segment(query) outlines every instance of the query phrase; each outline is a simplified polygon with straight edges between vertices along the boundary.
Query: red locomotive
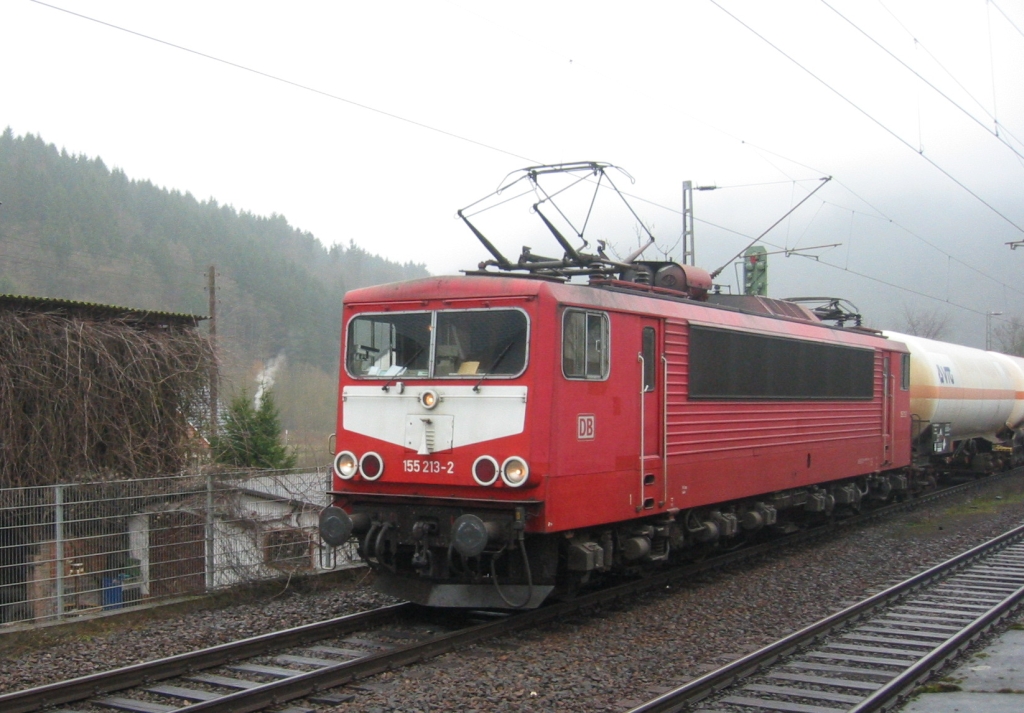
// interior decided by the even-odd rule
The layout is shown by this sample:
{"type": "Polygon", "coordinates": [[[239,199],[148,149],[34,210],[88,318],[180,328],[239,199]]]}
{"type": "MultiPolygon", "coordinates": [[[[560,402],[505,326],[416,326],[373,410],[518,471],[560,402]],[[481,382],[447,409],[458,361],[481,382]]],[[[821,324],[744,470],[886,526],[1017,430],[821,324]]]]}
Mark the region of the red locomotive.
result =
{"type": "MultiPolygon", "coordinates": [[[[513,264],[470,224],[494,258],[466,276],[430,278],[352,291],[346,295],[333,502],[321,515],[321,535],[329,546],[357,537],[361,556],[375,569],[379,589],[433,607],[535,607],[554,592],[569,593],[602,572],[627,572],[764,531],[791,529],[867,499],[885,500],[921,487],[923,470],[912,468],[911,355],[904,344],[871,331],[828,326],[799,304],[760,297],[709,295],[711,277],[702,270],[669,262],[619,261],[574,249],[541,213],[567,254],[556,260],[527,251],[513,264]]],[[[606,165],[587,164],[597,176],[606,165]]]]}

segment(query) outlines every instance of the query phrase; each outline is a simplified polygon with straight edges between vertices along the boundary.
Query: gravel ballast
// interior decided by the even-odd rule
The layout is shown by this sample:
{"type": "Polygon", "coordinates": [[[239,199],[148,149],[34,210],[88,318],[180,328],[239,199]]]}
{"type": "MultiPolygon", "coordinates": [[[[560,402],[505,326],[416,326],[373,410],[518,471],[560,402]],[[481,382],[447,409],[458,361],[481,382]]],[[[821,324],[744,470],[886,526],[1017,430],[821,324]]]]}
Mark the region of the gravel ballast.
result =
{"type": "MultiPolygon", "coordinates": [[[[878,589],[916,573],[1024,522],[1024,477],[986,484],[981,490],[873,524],[842,529],[827,538],[702,576],[698,581],[635,597],[620,608],[581,616],[477,646],[467,652],[449,654],[418,666],[378,676],[350,689],[356,700],[324,711],[620,711],[760,647],[832,613],[878,589]]],[[[228,606],[155,609],[27,634],[0,634],[0,692],[17,690],[368,609],[394,601],[367,588],[357,573],[295,588],[251,593],[228,606]]]]}

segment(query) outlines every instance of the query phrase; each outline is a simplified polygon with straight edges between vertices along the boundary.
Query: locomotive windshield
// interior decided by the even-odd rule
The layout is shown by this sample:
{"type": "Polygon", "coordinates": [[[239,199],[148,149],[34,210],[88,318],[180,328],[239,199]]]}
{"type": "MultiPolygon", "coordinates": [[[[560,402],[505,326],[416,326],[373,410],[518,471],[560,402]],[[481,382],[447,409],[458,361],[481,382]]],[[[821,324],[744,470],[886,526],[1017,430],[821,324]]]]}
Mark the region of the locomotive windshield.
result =
{"type": "Polygon", "coordinates": [[[349,373],[357,377],[479,378],[486,375],[511,377],[520,375],[527,365],[528,321],[525,313],[515,309],[488,309],[406,313],[371,314],[355,316],[349,323],[346,363],[349,373]]]}
{"type": "Polygon", "coordinates": [[[347,360],[349,372],[357,376],[393,376],[405,374],[424,377],[428,375],[432,315],[428,312],[360,316],[352,319],[349,325],[347,360]]]}

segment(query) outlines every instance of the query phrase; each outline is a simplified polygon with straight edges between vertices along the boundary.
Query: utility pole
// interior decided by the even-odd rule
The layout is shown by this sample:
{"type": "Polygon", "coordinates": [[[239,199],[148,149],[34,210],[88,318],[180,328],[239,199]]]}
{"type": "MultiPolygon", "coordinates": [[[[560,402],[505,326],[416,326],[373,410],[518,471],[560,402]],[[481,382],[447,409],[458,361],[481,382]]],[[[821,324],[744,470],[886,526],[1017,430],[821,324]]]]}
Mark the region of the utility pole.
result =
{"type": "Polygon", "coordinates": [[[218,367],[216,337],[217,320],[216,315],[216,299],[215,266],[211,265],[208,272],[209,322],[209,339],[212,356],[209,377],[210,436],[217,437],[219,421],[218,412],[218,382],[219,376],[218,367]]]}
{"type": "Polygon", "coordinates": [[[682,264],[687,265],[695,265],[693,221],[693,213],[692,182],[687,180],[682,182],[683,197],[682,195],[683,206],[682,264]]]}
{"type": "Polygon", "coordinates": [[[694,188],[692,181],[687,180],[682,182],[683,196],[683,203],[682,264],[696,266],[695,257],[694,219],[693,202],[693,191],[708,191],[717,189],[717,185],[698,186],[694,188]]]}
{"type": "Polygon", "coordinates": [[[1001,311],[988,311],[986,314],[986,345],[985,347],[986,351],[991,351],[992,347],[992,341],[991,320],[993,316],[999,316],[1003,314],[1001,311]]]}

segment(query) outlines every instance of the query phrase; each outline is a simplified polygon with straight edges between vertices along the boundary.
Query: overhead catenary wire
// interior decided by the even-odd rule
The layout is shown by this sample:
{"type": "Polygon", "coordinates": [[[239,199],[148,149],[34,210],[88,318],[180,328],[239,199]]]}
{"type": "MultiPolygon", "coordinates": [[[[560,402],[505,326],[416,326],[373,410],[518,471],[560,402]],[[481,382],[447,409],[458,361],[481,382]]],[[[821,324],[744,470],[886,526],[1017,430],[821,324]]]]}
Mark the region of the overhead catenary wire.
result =
{"type": "Polygon", "coordinates": [[[907,34],[912,40],[915,46],[925,52],[931,59],[959,88],[962,92],[974,102],[983,113],[991,119],[998,128],[1000,137],[1007,136],[1011,137],[1019,144],[1024,145],[1023,141],[1007,129],[1005,125],[999,123],[996,118],[986,105],[973,94],[928,48],[881,0],[877,0],[879,4],[907,34]]]}
{"type": "Polygon", "coordinates": [[[988,33],[989,57],[992,92],[993,121],[998,132],[998,113],[995,74],[994,45],[992,39],[992,29],[990,4],[986,2],[986,21],[988,33]]]}
{"type": "MultiPolygon", "coordinates": [[[[873,216],[869,213],[863,213],[863,215],[880,218],[895,226],[946,257],[946,258],[959,264],[979,275],[1001,286],[1024,296],[1024,290],[1018,290],[958,257],[952,254],[910,229],[894,220],[851,188],[851,187],[836,179],[836,183],[876,212],[878,216],[873,216]]],[[[846,210],[844,206],[837,206],[846,210]]]]}
{"type": "Polygon", "coordinates": [[[951,72],[942,63],[892,11],[880,0],[876,1],[910,37],[914,43],[914,45],[924,51],[932,60],[963,92],[975,102],[980,109],[992,118],[990,113],[985,105],[973,95],[967,87],[951,72]]]}
{"type": "MultiPolygon", "coordinates": [[[[986,132],[997,139],[1019,157],[1024,159],[1024,154],[1000,136],[998,120],[995,121],[995,128],[991,128],[975,116],[964,107],[891,51],[863,29],[843,14],[826,0],[820,0],[821,3],[831,10],[839,17],[894,60],[979,126],[986,132]]],[[[919,148],[917,153],[922,153],[923,149],[919,148]]]]}
{"type": "MultiPolygon", "coordinates": [[[[1019,290],[979,268],[957,257],[890,217],[866,199],[840,180],[833,177],[833,181],[859,200],[874,210],[875,214],[860,211],[821,199],[823,203],[845,211],[849,211],[872,218],[886,221],[944,256],[1001,287],[1024,296],[1024,290],[1019,290]]],[[[704,225],[750,240],[754,236],[694,215],[694,222],[704,225]]],[[[678,208],[665,205],[628,192],[622,192],[626,196],[651,206],[679,215],[683,212],[678,208]]],[[[784,250],[786,247],[762,240],[765,244],[784,250]]],[[[798,164],[810,170],[817,170],[812,167],[798,164]]],[[[760,148],[748,142],[743,142],[753,147],[760,148]]],[[[790,160],[783,156],[778,156],[786,160],[790,160]]],[[[807,180],[821,180],[819,179],[803,179],[807,180]]]]}
{"type": "Polygon", "coordinates": [[[363,103],[296,81],[172,42],[39,0],[30,0],[31,2],[92,22],[151,41],[250,73],[299,89],[317,94],[326,98],[341,102],[405,123],[512,157],[533,163],[539,162],[535,159],[413,119],[363,103]]]}
{"type": "Polygon", "coordinates": [[[798,238],[790,245],[788,234],[786,243],[788,248],[796,249],[800,242],[806,235],[812,225],[825,206],[824,202],[819,204],[818,208],[810,219],[798,238]]]}
{"type": "MultiPolygon", "coordinates": [[[[833,269],[841,271],[872,282],[892,288],[896,290],[952,306],[959,309],[976,314],[982,315],[986,312],[938,296],[929,294],[900,284],[891,282],[850,268],[846,266],[835,264],[822,259],[820,255],[809,255],[800,251],[790,250],[766,240],[761,240],[764,244],[772,247],[785,254],[804,258],[833,269]]],[[[715,228],[729,232],[745,238],[751,238],[751,236],[729,228],[704,220],[694,219],[715,228]]],[[[832,247],[830,246],[815,246],[819,247],[832,247]]],[[[813,249],[809,247],[803,250],[813,249]]]]}
{"type": "Polygon", "coordinates": [[[923,159],[961,188],[1018,231],[1024,234],[1024,228],[981,196],[926,154],[919,151],[913,145],[866,110],[816,74],[737,16],[725,8],[716,0],[708,1],[776,51],[880,128],[923,159]]]}
{"type": "MultiPolygon", "coordinates": [[[[906,293],[951,306],[974,314],[983,315],[985,312],[951,300],[948,298],[948,280],[946,285],[947,294],[945,298],[883,279],[849,268],[849,255],[847,251],[846,266],[829,262],[818,255],[809,255],[799,251],[790,249],[767,240],[762,239],[760,242],[790,256],[803,257],[830,268],[906,293]]],[[[753,239],[750,235],[705,219],[695,218],[695,222],[748,239],[753,239]]],[[[995,282],[1004,289],[1004,295],[1007,290],[1020,294],[1024,293],[958,260],[945,252],[947,263],[954,260],[995,282]]],[[[640,198],[637,199],[670,211],[679,212],[678,210],[640,198]]],[[[884,218],[901,229],[917,237],[913,232],[888,218],[884,218]]],[[[879,217],[856,210],[858,214],[874,218],[879,217]]],[[[809,247],[803,250],[813,249],[809,247]]]]}
{"type": "Polygon", "coordinates": [[[986,311],[976,309],[950,300],[933,295],[896,283],[885,280],[839,265],[824,260],[817,256],[806,255],[794,252],[793,255],[812,260],[820,264],[891,288],[903,292],[939,302],[978,315],[984,315],[986,311]]]}
{"type": "Polygon", "coordinates": [[[1017,26],[1011,18],[999,6],[994,0],[988,0],[987,4],[988,4],[995,8],[1017,32],[1019,34],[1024,38],[1024,30],[1017,26]]]}
{"type": "Polygon", "coordinates": [[[740,184],[722,185],[718,185],[694,187],[694,190],[723,190],[739,188],[761,187],[775,185],[786,185],[796,183],[815,181],[820,180],[819,178],[809,178],[805,179],[791,179],[775,181],[770,181],[740,184]]]}
{"type": "Polygon", "coordinates": [[[820,179],[821,183],[806,196],[758,236],[752,240],[750,244],[716,270],[710,273],[713,278],[722,272],[729,264],[742,255],[744,251],[748,249],[758,242],[769,232],[791,214],[825,185],[831,180],[831,177],[825,177],[820,179]]]}
{"type": "MultiPolygon", "coordinates": [[[[948,262],[954,261],[998,285],[1017,294],[1024,295],[1024,291],[1019,290],[978,268],[953,255],[890,217],[865,198],[841,181],[832,177],[835,182],[863,203],[873,209],[877,215],[856,211],[862,215],[885,220],[946,257],[948,262]]],[[[756,151],[766,153],[805,169],[818,173],[825,173],[819,169],[718,129],[720,133],[756,151]]],[[[753,236],[694,215],[694,221],[749,240],[753,236]]],[[[658,208],[681,215],[682,211],[631,193],[623,192],[628,197],[658,208]]],[[[851,271],[850,274],[855,274],[885,285],[891,284],[886,281],[851,271]]],[[[946,301],[908,288],[902,290],[940,301],[946,301]]],[[[785,251],[785,247],[762,239],[763,244],[785,251]]],[[[828,203],[844,210],[853,210],[840,205],[828,203]]],[[[798,182],[798,178],[778,183],[798,182]]],[[[817,178],[801,180],[821,180],[817,178]]]]}

